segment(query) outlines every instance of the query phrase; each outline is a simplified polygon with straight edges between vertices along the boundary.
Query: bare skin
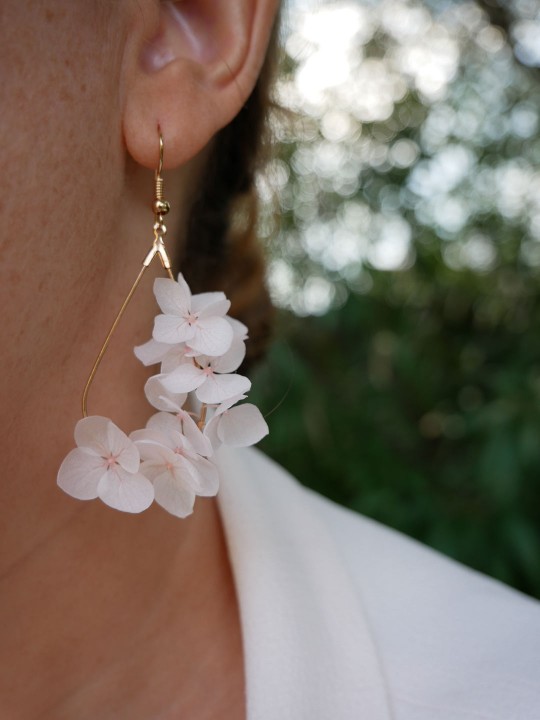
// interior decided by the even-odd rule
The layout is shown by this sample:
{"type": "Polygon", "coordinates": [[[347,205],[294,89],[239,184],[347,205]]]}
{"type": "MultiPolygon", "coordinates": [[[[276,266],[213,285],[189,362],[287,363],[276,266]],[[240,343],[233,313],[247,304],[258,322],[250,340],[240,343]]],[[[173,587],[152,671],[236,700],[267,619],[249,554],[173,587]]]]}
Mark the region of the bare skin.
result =
{"type": "Polygon", "coordinates": [[[179,528],[177,521],[155,508],[143,517],[122,522],[95,502],[79,512],[30,553],[2,579],[2,614],[11,621],[3,627],[1,653],[2,681],[2,717],[62,720],[100,718],[244,718],[242,653],[236,601],[226,551],[214,502],[199,502],[196,514],[179,528]]]}
{"type": "MultiPolygon", "coordinates": [[[[180,718],[237,720],[245,717],[244,680],[239,611],[225,542],[215,499],[197,500],[194,516],[182,522],[155,506],[138,517],[118,513],[98,502],[80,502],[63,495],[54,482],[58,465],[73,445],[72,430],[80,415],[80,393],[100,343],[151,242],[152,169],[157,159],[157,121],[163,126],[166,147],[166,195],[174,207],[168,219],[169,237],[178,238],[204,154],[212,135],[240,109],[262,62],[275,5],[271,0],[239,0],[235,3],[186,0],[182,4],[209,38],[204,22],[220,31],[213,40],[232,76],[221,75],[212,55],[188,47],[158,0],[40,0],[5,0],[0,7],[0,126],[2,191],[0,195],[0,305],[2,309],[0,395],[3,473],[0,488],[0,617],[0,716],[8,720],[53,720],[180,718]],[[242,44],[233,34],[244,28],[247,40],[242,44]],[[244,54],[228,55],[230,48],[246,47],[244,54]],[[209,119],[196,125],[189,113],[209,119]],[[234,32],[219,24],[234,22],[234,32]]],[[[158,268],[150,271],[112,343],[89,398],[89,412],[110,417],[126,432],[142,427],[151,412],[141,391],[148,372],[133,359],[131,347],[149,338],[156,308],[150,286],[158,268]]]]}

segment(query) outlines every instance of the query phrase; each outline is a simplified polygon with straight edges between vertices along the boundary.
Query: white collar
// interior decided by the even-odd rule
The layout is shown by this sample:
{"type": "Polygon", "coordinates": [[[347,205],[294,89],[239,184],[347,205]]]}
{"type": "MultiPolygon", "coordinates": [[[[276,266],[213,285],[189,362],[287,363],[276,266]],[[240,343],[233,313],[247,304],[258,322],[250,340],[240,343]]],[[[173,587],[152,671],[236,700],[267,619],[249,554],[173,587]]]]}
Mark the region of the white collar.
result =
{"type": "Polygon", "coordinates": [[[222,481],[219,502],[239,602],[244,646],[248,720],[352,720],[359,717],[368,720],[389,720],[391,716],[384,680],[361,600],[351,581],[338,548],[314,505],[311,494],[289,478],[283,471],[257,451],[223,449],[218,453],[222,481]]]}

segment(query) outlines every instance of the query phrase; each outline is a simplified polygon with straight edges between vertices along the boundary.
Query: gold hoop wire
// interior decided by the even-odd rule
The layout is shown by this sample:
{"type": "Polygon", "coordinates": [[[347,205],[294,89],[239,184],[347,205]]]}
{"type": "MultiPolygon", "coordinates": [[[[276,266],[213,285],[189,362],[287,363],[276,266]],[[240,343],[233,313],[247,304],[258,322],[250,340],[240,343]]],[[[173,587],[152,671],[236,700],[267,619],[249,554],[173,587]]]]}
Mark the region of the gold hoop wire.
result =
{"type": "Polygon", "coordinates": [[[153,229],[154,235],[152,246],[143,261],[141,269],[130,290],[123,302],[108,332],[88,377],[83,391],[81,403],[83,418],[88,416],[87,408],[89,391],[102,360],[107,350],[113,335],[129,304],[146,270],[157,255],[160,260],[170,279],[174,280],[170,261],[165,246],[163,238],[167,230],[162,218],[170,211],[170,205],[163,197],[163,176],[164,140],[158,124],[159,144],[159,153],[158,166],[155,172],[155,198],[153,203],[154,221],[153,229]]]}

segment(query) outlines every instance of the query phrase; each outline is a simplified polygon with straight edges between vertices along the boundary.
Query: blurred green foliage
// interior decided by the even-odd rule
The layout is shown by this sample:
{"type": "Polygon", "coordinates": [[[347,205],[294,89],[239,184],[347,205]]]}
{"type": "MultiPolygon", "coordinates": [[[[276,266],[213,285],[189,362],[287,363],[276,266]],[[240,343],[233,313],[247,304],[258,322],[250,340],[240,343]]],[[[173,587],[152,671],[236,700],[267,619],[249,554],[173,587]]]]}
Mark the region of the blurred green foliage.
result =
{"type": "Polygon", "coordinates": [[[271,435],[260,445],[306,484],[337,501],[399,529],[472,566],[534,594],[540,595],[540,482],[540,291],[523,293],[518,306],[505,317],[505,296],[499,295],[504,324],[487,315],[480,299],[494,296],[493,278],[484,278],[483,294],[473,278],[454,273],[435,285],[415,269],[399,277],[379,276],[369,296],[350,296],[344,306],[321,317],[299,318],[283,313],[276,340],[267,363],[254,378],[255,403],[268,410],[282,402],[270,417],[271,435]],[[529,314],[530,334],[522,334],[520,321],[512,326],[511,315],[529,314]]]}
{"type": "Polygon", "coordinates": [[[272,431],[261,447],[306,484],[337,501],[411,535],[461,561],[540,597],[540,205],[539,138],[540,72],[518,28],[532,23],[527,2],[490,4],[491,14],[479,2],[387,2],[329,4],[327,12],[341,13],[350,31],[346,55],[348,67],[333,84],[331,71],[318,88],[309,72],[309,63],[325,52],[312,11],[304,8],[287,36],[279,100],[294,112],[294,122],[275,122],[282,149],[261,183],[269,203],[261,231],[267,237],[271,256],[269,284],[281,310],[274,347],[254,378],[253,400],[267,412],[278,405],[269,419],[272,431]],[[272,239],[275,207],[271,198],[279,190],[279,239],[272,239]]]}

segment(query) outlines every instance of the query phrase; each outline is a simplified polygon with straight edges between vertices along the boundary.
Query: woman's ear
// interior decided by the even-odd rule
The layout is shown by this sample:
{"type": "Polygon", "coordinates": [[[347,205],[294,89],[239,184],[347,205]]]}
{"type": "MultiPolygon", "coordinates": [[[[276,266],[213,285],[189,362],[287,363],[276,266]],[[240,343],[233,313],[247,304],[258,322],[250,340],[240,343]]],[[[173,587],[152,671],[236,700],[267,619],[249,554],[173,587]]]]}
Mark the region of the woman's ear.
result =
{"type": "Polygon", "coordinates": [[[165,168],[175,167],[188,161],[206,145],[217,131],[230,122],[245,103],[255,84],[264,59],[279,0],[184,0],[160,2],[153,0],[138,0],[139,12],[134,14],[128,32],[123,69],[123,132],[128,151],[139,164],[151,168],[156,164],[158,124],[161,129],[165,144],[165,168]]]}

